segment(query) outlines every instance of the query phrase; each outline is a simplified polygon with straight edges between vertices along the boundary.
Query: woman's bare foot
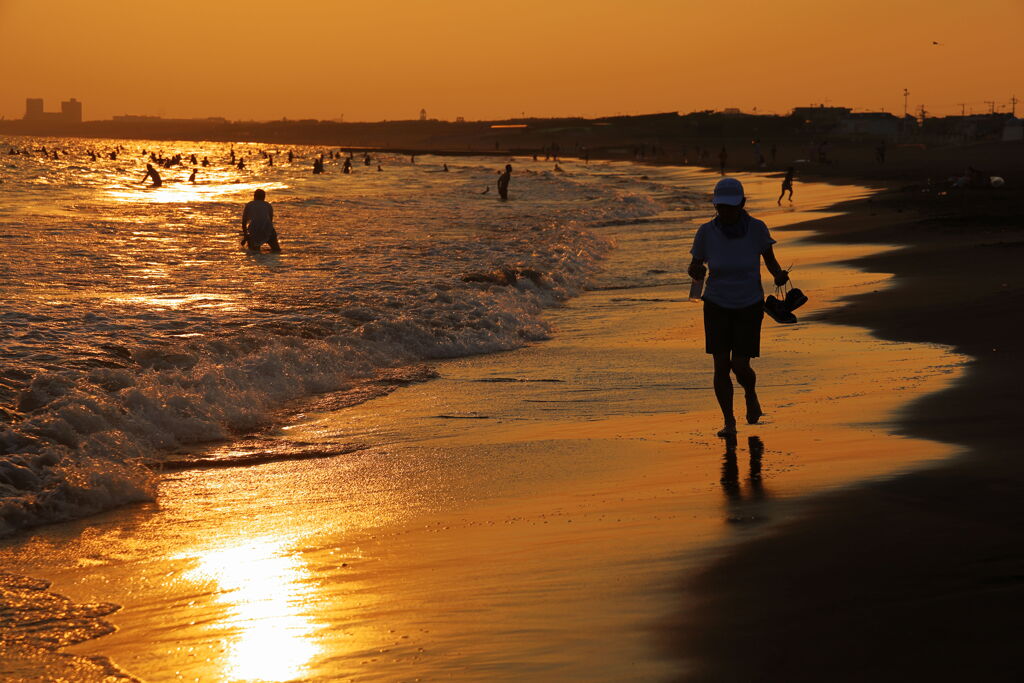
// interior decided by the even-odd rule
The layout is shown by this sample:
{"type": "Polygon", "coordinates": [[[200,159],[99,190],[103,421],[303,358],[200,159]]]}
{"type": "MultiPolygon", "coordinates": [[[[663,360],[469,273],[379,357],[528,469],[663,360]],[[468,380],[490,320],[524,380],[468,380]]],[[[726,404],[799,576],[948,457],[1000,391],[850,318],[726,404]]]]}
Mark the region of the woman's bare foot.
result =
{"type": "Polygon", "coordinates": [[[724,427],[716,433],[718,437],[732,437],[736,436],[737,432],[735,420],[728,421],[727,419],[724,427]]]}
{"type": "Polygon", "coordinates": [[[757,424],[763,413],[756,394],[751,393],[746,395],[746,419],[748,424],[757,424]]]}

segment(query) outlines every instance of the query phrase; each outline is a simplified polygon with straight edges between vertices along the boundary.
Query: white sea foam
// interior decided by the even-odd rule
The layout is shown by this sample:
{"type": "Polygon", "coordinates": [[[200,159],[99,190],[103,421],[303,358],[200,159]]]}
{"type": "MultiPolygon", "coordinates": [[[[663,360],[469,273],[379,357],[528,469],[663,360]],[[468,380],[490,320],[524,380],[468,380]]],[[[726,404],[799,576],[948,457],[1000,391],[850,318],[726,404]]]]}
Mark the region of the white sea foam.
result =
{"type": "Polygon", "coordinates": [[[18,147],[68,149],[59,162],[17,155],[0,172],[11,207],[0,212],[0,242],[19,257],[0,263],[6,306],[0,320],[7,347],[0,376],[0,404],[5,419],[0,444],[0,534],[154,497],[152,465],[180,459],[192,447],[272,427],[288,403],[324,393],[356,391],[388,370],[437,359],[512,349],[550,334],[542,310],[582,291],[610,245],[586,227],[653,215],[660,205],[643,191],[610,189],[611,184],[584,173],[515,172],[510,203],[499,203],[489,187],[503,163],[448,158],[449,173],[431,173],[442,162],[420,157],[415,166],[387,157],[383,174],[357,166],[354,175],[342,176],[332,160],[324,177],[307,174],[315,150],[301,149],[293,165],[266,166],[253,146],[235,148],[251,155],[248,171],[240,173],[226,165],[227,145],[152,142],[145,148],[209,156],[215,165],[198,170],[202,185],[184,183],[190,168],[168,169],[161,190],[139,189],[144,161],[139,144],[123,149],[119,161],[81,162],[87,148],[115,144],[80,140],[18,142],[18,147]],[[238,248],[238,213],[254,187],[268,187],[285,253],[279,256],[246,254],[238,248]]]}

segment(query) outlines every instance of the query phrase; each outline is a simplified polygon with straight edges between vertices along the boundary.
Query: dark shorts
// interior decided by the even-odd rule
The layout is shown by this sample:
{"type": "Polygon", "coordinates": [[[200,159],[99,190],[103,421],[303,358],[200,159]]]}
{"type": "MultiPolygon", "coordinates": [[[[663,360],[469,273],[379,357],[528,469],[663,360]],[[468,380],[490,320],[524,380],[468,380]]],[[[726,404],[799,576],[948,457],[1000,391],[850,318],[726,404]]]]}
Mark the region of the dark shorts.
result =
{"type": "Polygon", "coordinates": [[[743,356],[751,358],[759,357],[761,324],[764,316],[763,301],[745,308],[735,309],[724,308],[705,299],[704,304],[704,323],[707,354],[730,353],[736,356],[743,356]]]}

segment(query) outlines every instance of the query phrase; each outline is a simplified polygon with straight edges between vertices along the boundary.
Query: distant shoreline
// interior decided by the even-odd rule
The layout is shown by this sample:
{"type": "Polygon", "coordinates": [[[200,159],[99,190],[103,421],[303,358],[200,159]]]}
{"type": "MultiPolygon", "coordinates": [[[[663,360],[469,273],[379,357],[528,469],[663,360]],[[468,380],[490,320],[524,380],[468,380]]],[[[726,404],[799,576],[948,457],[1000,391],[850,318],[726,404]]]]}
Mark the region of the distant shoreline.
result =
{"type": "Polygon", "coordinates": [[[720,150],[726,150],[726,171],[780,172],[794,165],[797,178],[836,182],[852,179],[882,186],[889,182],[940,182],[949,177],[962,175],[968,165],[1000,176],[1024,175],[1024,142],[981,141],[963,144],[921,141],[889,142],[884,163],[877,161],[878,136],[830,137],[828,131],[794,124],[789,117],[725,117],[710,115],[695,120],[671,114],[600,119],[528,119],[498,122],[392,121],[369,123],[342,123],[322,121],[239,122],[192,120],[89,121],[79,124],[44,123],[19,120],[0,120],[0,135],[24,137],[152,140],[164,142],[230,142],[281,147],[304,145],[363,152],[409,155],[476,156],[501,158],[537,156],[538,162],[558,159],[605,160],[631,160],[639,163],[702,167],[718,172],[720,150]],[[828,139],[826,159],[819,158],[818,143],[828,139]],[[525,128],[491,127],[524,124],[525,128]]]}

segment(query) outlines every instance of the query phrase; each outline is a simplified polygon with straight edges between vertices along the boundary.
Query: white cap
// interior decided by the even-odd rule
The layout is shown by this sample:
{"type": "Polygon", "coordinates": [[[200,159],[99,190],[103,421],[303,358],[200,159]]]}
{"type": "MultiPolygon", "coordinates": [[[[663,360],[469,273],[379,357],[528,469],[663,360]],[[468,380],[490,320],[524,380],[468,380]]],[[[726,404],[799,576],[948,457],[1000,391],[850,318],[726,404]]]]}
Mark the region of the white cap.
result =
{"type": "Polygon", "coordinates": [[[737,206],[743,203],[745,197],[742,184],[738,179],[726,177],[719,180],[714,189],[712,200],[712,204],[723,204],[737,206]]]}

